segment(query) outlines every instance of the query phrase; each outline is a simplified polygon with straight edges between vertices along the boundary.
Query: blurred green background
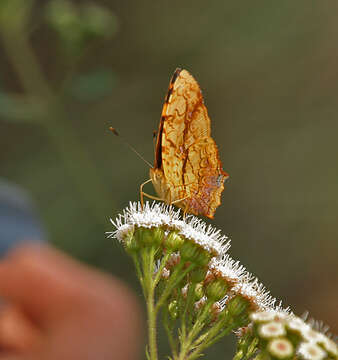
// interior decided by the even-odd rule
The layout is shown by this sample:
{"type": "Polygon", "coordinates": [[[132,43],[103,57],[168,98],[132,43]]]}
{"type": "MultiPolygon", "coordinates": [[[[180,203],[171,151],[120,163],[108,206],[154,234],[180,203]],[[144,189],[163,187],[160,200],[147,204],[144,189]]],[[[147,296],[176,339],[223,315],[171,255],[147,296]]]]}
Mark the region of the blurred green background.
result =
{"type": "MultiPolygon", "coordinates": [[[[224,169],[230,174],[214,221],[209,221],[232,238],[231,254],[256,275],[274,295],[299,314],[309,309],[311,315],[328,323],[333,332],[338,332],[338,223],[338,24],[337,20],[338,2],[299,0],[240,2],[232,0],[156,1],[62,1],[0,0],[0,151],[1,177],[26,188],[35,199],[51,242],[68,253],[115,275],[128,282],[142,299],[131,261],[118,243],[106,239],[105,232],[111,230],[108,217],[115,217],[129,201],[138,199],[139,185],[148,178],[148,166],[107,130],[112,124],[148,161],[153,162],[152,132],[157,129],[162,104],[172,72],[179,66],[188,69],[200,83],[212,122],[213,135],[218,145],[224,169]]],[[[225,358],[235,350],[229,344],[220,343],[208,352],[208,359],[225,358]]]]}

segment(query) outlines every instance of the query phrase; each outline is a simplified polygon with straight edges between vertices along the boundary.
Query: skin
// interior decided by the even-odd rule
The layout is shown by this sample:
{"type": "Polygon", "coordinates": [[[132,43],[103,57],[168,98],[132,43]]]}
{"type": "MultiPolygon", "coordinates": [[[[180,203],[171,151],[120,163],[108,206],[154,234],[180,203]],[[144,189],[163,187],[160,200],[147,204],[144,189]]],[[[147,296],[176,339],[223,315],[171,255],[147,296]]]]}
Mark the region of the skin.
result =
{"type": "Polygon", "coordinates": [[[143,338],[141,327],[140,307],[132,293],[117,279],[94,270],[72,259],[66,255],[50,247],[33,245],[26,245],[11,252],[0,264],[0,339],[0,360],[86,360],[92,359],[109,360],[113,359],[126,360],[138,359],[143,338]]]}

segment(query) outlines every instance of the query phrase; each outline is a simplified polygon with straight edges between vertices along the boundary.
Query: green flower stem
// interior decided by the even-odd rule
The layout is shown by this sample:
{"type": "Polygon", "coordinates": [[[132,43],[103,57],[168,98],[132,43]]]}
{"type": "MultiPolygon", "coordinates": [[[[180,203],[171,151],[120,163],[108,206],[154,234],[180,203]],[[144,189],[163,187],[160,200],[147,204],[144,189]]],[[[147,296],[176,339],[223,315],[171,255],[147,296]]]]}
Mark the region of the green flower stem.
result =
{"type": "Polygon", "coordinates": [[[214,336],[216,332],[215,328],[212,328],[205,339],[201,343],[185,360],[194,360],[200,357],[202,352],[203,351],[224,336],[228,334],[230,334],[233,329],[233,328],[232,324],[231,326],[227,327],[220,335],[213,338],[213,334],[214,336]],[[210,338],[210,341],[208,341],[208,338],[210,338]]]}
{"type": "Polygon", "coordinates": [[[213,302],[209,301],[207,301],[200,315],[198,315],[197,319],[191,330],[189,334],[189,341],[192,341],[198,334],[202,329],[204,327],[206,318],[210,315],[209,314],[211,308],[213,304],[213,302]]]}
{"type": "Polygon", "coordinates": [[[155,309],[156,313],[168,298],[173,290],[180,282],[190,271],[196,267],[195,263],[191,263],[184,269],[185,264],[182,260],[176,267],[172,274],[171,275],[167,283],[165,288],[158,301],[155,309]]]}
{"type": "MultiPolygon", "coordinates": [[[[143,290],[144,284],[143,285],[144,280],[144,277],[142,273],[140,265],[137,254],[135,253],[133,253],[132,256],[133,261],[135,266],[136,272],[142,288],[142,289],[144,293],[144,288],[143,290]]],[[[145,297],[145,292],[144,295],[145,297]]]]}
{"type": "Polygon", "coordinates": [[[205,347],[209,347],[223,337],[227,335],[232,331],[242,326],[242,321],[233,321],[232,317],[231,319],[230,317],[230,322],[228,317],[221,319],[212,327],[208,333],[207,337],[203,340],[204,345],[205,343],[205,347]]]}
{"type": "Polygon", "coordinates": [[[219,331],[219,327],[212,328],[211,330],[206,337],[203,342],[203,349],[209,347],[215,343],[223,337],[230,334],[231,332],[232,331],[237,328],[237,327],[232,324],[231,324],[220,332],[219,331]]]}
{"type": "Polygon", "coordinates": [[[244,337],[238,340],[238,344],[240,344],[237,349],[237,351],[233,358],[233,360],[246,360],[252,358],[252,357],[257,350],[258,341],[259,341],[257,337],[244,336],[244,337]]]}
{"type": "Polygon", "coordinates": [[[147,308],[148,328],[148,332],[149,360],[158,360],[156,336],[157,334],[156,324],[156,320],[157,314],[155,310],[155,283],[153,279],[153,275],[155,266],[155,260],[156,247],[147,247],[141,250],[141,255],[143,272],[144,276],[142,284],[146,300],[147,308]]]}
{"type": "Polygon", "coordinates": [[[199,340],[193,344],[193,346],[203,349],[210,346],[223,337],[229,334],[233,330],[245,325],[247,322],[247,313],[243,307],[239,306],[241,304],[235,299],[228,304],[229,310],[227,307],[210,329],[207,336],[203,338],[203,342],[199,340]],[[235,308],[236,304],[240,307],[235,308]],[[200,343],[202,345],[197,345],[200,343]]]}
{"type": "Polygon", "coordinates": [[[195,338],[199,333],[205,325],[205,321],[208,316],[209,316],[209,312],[213,303],[209,301],[205,304],[205,305],[200,315],[198,315],[196,321],[188,335],[185,339],[181,339],[185,341],[181,343],[181,351],[177,359],[178,360],[186,360],[190,358],[189,355],[188,355],[192,348],[192,344],[195,338]]]}
{"type": "Polygon", "coordinates": [[[245,358],[245,356],[243,350],[238,350],[240,351],[237,351],[233,358],[233,360],[241,360],[245,358]]]}
{"type": "Polygon", "coordinates": [[[153,287],[149,289],[148,295],[146,300],[147,304],[148,324],[148,338],[149,352],[149,356],[150,360],[156,360],[158,359],[157,350],[157,346],[156,337],[157,333],[156,324],[156,316],[154,300],[154,289],[153,287]]]}
{"type": "Polygon", "coordinates": [[[163,324],[167,334],[168,339],[172,354],[174,359],[177,357],[177,342],[173,335],[174,326],[175,320],[171,320],[169,314],[168,307],[164,307],[162,311],[163,315],[163,324]]]}
{"type": "Polygon", "coordinates": [[[149,290],[150,282],[149,265],[150,249],[150,248],[143,248],[141,251],[141,259],[143,278],[143,286],[146,299],[147,298],[149,290]]]}

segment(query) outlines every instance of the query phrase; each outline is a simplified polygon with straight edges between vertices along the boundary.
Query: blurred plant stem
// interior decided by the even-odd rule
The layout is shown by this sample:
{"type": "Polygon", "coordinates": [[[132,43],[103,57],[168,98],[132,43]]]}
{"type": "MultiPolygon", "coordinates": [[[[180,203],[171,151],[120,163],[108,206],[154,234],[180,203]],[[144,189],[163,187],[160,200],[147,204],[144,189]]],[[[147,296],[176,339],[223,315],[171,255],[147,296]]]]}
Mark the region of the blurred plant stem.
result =
{"type": "MultiPolygon", "coordinates": [[[[93,214],[99,223],[103,223],[104,219],[104,215],[111,212],[113,207],[108,195],[103,184],[98,175],[97,169],[93,163],[88,152],[78,139],[73,129],[70,125],[69,119],[62,104],[46,80],[29,41],[26,29],[27,18],[30,13],[29,5],[25,4],[26,8],[21,14],[21,21],[0,21],[0,35],[2,39],[3,45],[10,61],[20,80],[25,91],[25,97],[38,99],[39,103],[43,110],[40,115],[39,124],[43,125],[57,150],[67,170],[86,205],[93,214]]],[[[19,4],[17,0],[11,2],[7,2],[6,17],[15,18],[15,12],[19,4]]]]}

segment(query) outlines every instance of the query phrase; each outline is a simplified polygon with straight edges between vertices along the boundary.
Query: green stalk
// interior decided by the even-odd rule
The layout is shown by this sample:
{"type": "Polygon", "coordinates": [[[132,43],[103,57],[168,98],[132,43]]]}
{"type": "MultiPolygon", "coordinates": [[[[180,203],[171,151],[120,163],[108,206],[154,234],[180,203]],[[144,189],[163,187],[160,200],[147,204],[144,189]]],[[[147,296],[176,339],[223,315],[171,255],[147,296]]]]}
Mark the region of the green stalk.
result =
{"type": "Polygon", "coordinates": [[[173,335],[173,331],[174,325],[173,327],[174,321],[175,320],[171,320],[170,322],[168,307],[164,307],[162,311],[163,313],[163,324],[167,334],[172,354],[174,359],[176,359],[177,355],[177,342],[173,335]]]}
{"type": "Polygon", "coordinates": [[[209,314],[209,311],[212,305],[212,302],[207,302],[204,307],[203,311],[202,312],[197,318],[195,323],[188,335],[184,341],[181,345],[181,351],[177,359],[178,360],[185,360],[190,359],[188,355],[192,348],[192,344],[195,338],[205,325],[205,320],[209,314]]]}
{"type": "Polygon", "coordinates": [[[196,359],[201,356],[201,352],[203,351],[224,336],[228,334],[233,330],[233,326],[231,325],[223,331],[220,335],[213,338],[213,336],[216,332],[213,328],[208,335],[206,339],[186,358],[186,360],[192,360],[196,359]],[[208,338],[210,338],[209,342],[208,338]]]}
{"type": "Polygon", "coordinates": [[[154,300],[154,289],[155,288],[151,287],[147,297],[147,303],[148,325],[148,338],[149,352],[149,356],[150,360],[156,360],[158,359],[157,350],[157,346],[156,337],[157,333],[156,324],[156,316],[154,300]]]}
{"type": "MultiPolygon", "coordinates": [[[[5,22],[1,24],[0,33],[5,50],[18,76],[29,99],[35,98],[40,100],[41,108],[45,110],[38,124],[44,125],[50,138],[54,144],[66,168],[81,196],[87,202],[87,206],[99,223],[102,223],[104,214],[110,213],[112,209],[111,200],[107,201],[108,197],[106,192],[104,191],[105,187],[97,173],[97,169],[92,162],[88,153],[84,146],[77,139],[77,137],[69,123],[68,116],[45,78],[28,39],[28,35],[25,27],[26,19],[14,24],[5,22]]],[[[17,2],[13,2],[12,9],[7,10],[11,16],[15,16],[14,12],[18,10],[14,7],[17,2]]],[[[27,8],[27,17],[30,11],[27,8]]],[[[9,1],[7,6],[12,6],[9,1]]]]}
{"type": "MultiPolygon", "coordinates": [[[[136,271],[136,273],[139,279],[143,292],[144,292],[144,278],[143,274],[141,270],[140,264],[138,258],[138,256],[134,253],[133,252],[132,257],[136,271]]],[[[145,292],[144,295],[145,297],[145,292]]]]}
{"type": "Polygon", "coordinates": [[[157,314],[155,308],[155,284],[153,278],[155,263],[154,259],[156,250],[155,247],[145,247],[141,252],[142,265],[144,277],[143,284],[143,290],[145,295],[147,310],[148,336],[148,347],[149,352],[148,356],[149,360],[158,360],[157,347],[157,343],[156,338],[157,334],[156,321],[157,314]]]}
{"type": "Polygon", "coordinates": [[[242,350],[238,350],[240,351],[237,351],[232,360],[240,360],[244,358],[244,354],[242,350]]]}

